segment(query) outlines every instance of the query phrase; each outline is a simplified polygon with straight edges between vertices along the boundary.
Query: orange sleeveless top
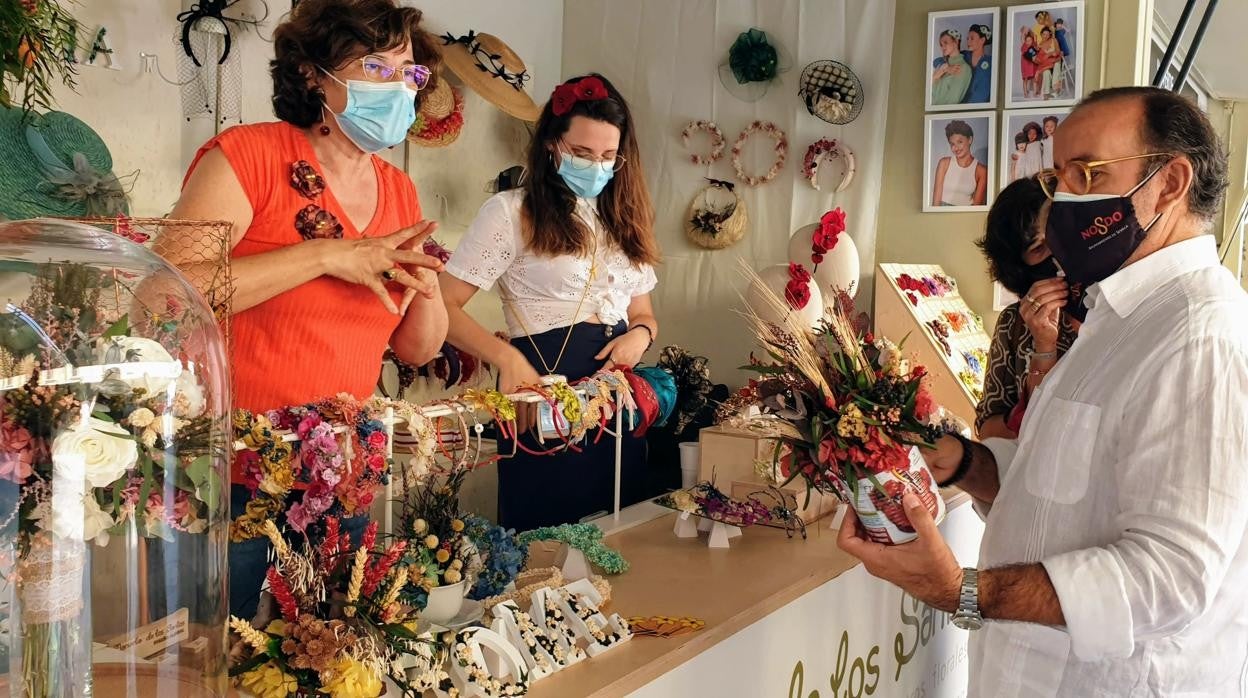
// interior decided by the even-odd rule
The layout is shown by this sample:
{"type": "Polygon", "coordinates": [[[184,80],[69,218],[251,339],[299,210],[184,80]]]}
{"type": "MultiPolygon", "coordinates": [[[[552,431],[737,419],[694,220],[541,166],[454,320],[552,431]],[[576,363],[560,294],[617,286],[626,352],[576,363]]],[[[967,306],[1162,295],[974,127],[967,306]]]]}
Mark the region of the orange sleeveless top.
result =
{"type": "MultiPolygon", "coordinates": [[[[307,403],[344,392],[363,399],[373,394],[386,347],[401,318],[387,310],[369,288],[324,275],[232,316],[231,324],[231,366],[233,405],[255,412],[307,403]]],[[[309,201],[291,185],[291,166],[302,159],[324,174],[305,133],[283,121],[233,127],[201,146],[188,171],[187,178],[207,151],[220,147],[241,184],[253,209],[253,221],[230,255],[236,259],[303,242],[295,227],[296,213],[311,203],[333,214],[342,225],[344,239],[386,236],[421,220],[421,212],[414,183],[404,172],[373,156],[379,191],[375,216],[363,231],[357,230],[332,193],[334,183],[328,180],[326,191],[309,201]]],[[[397,307],[403,292],[390,289],[397,307]]]]}

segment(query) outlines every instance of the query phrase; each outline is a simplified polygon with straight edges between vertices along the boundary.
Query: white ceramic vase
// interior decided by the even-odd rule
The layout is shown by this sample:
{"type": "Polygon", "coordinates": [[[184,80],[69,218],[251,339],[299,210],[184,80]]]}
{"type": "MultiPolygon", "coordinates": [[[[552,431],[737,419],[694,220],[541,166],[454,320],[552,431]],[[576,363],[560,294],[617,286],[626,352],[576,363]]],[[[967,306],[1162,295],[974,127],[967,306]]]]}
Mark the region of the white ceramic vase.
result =
{"type": "Polygon", "coordinates": [[[428,595],[428,601],[425,608],[420,615],[420,619],[436,625],[444,625],[458,616],[463,606],[465,597],[468,591],[467,582],[462,581],[458,583],[437,587],[431,590],[428,595]]]}

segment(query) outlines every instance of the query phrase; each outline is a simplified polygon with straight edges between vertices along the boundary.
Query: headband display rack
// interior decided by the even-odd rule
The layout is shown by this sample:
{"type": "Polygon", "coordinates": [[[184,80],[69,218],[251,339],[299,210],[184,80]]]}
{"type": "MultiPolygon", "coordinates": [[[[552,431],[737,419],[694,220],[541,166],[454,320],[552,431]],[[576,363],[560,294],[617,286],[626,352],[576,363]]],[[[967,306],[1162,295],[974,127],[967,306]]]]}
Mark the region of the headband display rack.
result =
{"type": "MultiPolygon", "coordinates": [[[[614,417],[615,427],[613,435],[615,439],[614,457],[615,462],[612,518],[618,523],[621,509],[622,447],[624,416],[626,411],[617,399],[615,404],[614,417]]],[[[460,403],[439,401],[435,404],[415,406],[422,416],[429,419],[451,416],[474,410],[471,406],[460,403]]],[[[403,401],[387,399],[381,421],[385,425],[387,438],[387,460],[393,460],[395,427],[408,421],[396,414],[394,404],[403,401]]],[[[387,533],[391,532],[394,492],[394,477],[386,486],[383,529],[387,533]]],[[[543,396],[531,393],[512,393],[503,396],[513,403],[537,403],[548,402],[543,396]]],[[[292,443],[300,441],[298,434],[287,430],[274,431],[283,442],[292,443]]],[[[337,435],[346,434],[348,427],[342,424],[333,424],[333,432],[337,435]]],[[[247,446],[240,440],[234,440],[233,451],[245,450],[247,446]]],[[[573,387],[573,391],[579,396],[586,396],[585,388],[573,387]]]]}

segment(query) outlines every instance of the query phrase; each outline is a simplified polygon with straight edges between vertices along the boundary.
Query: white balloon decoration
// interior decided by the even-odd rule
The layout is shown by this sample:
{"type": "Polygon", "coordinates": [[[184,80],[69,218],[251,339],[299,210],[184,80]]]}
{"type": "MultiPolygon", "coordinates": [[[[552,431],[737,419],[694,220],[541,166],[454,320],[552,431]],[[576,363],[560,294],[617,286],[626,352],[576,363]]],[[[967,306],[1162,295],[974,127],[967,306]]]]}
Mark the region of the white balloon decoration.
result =
{"type": "MultiPolygon", "coordinates": [[[[810,301],[801,309],[788,309],[792,313],[796,313],[805,326],[815,327],[824,315],[824,301],[818,284],[813,279],[807,284],[810,291],[810,301]]],[[[779,264],[759,270],[758,275],[767,289],[780,298],[784,298],[786,286],[790,280],[788,264],[779,264]]],[[[750,307],[762,318],[770,322],[781,324],[785,318],[776,311],[771,303],[765,300],[755,280],[746,291],[745,298],[750,307]]],[[[809,270],[809,257],[805,266],[809,270]]]]}
{"type": "MultiPolygon", "coordinates": [[[[823,302],[830,305],[836,300],[835,290],[846,290],[853,298],[858,290],[860,273],[860,264],[858,252],[852,238],[846,233],[841,233],[837,238],[837,245],[824,255],[824,259],[812,273],[813,278],[822,293],[823,302]]],[[[788,251],[790,262],[803,264],[810,271],[814,266],[811,259],[812,249],[812,235],[820,226],[816,223],[799,228],[790,239],[788,251]]]]}

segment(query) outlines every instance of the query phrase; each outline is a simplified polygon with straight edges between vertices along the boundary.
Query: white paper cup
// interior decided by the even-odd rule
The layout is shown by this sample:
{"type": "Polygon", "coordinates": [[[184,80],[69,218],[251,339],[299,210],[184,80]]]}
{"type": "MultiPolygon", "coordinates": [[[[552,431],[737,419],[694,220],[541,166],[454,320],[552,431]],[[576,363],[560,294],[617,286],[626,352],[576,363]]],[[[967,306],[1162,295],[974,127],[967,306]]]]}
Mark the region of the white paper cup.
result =
{"type": "Polygon", "coordinates": [[[700,470],[700,442],[684,442],[679,444],[682,480],[682,488],[687,489],[697,484],[700,470]]]}

